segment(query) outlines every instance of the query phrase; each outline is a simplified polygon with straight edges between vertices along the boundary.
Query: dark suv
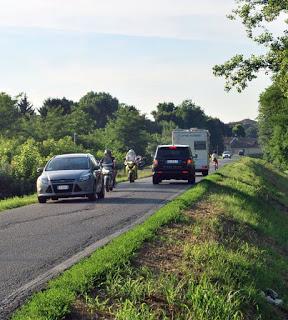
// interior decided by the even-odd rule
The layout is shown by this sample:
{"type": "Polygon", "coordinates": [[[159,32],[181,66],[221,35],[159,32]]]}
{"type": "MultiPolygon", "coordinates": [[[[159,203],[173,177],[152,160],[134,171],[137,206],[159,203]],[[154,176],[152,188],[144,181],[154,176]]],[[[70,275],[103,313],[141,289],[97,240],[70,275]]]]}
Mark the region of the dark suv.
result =
{"type": "Polygon", "coordinates": [[[188,180],[188,183],[193,184],[195,183],[195,168],[191,150],[188,145],[159,145],[157,148],[152,167],[153,173],[153,184],[157,184],[163,180],[168,180],[172,179],[181,180],[188,180]]]}

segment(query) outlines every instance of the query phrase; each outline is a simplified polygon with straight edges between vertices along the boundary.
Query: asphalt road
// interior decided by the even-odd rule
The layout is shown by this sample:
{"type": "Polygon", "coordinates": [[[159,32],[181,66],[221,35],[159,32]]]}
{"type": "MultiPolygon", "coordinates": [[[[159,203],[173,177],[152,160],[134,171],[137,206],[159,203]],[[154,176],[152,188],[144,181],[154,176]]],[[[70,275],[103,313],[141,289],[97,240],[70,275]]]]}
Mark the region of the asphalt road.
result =
{"type": "MultiPolygon", "coordinates": [[[[120,183],[113,192],[107,193],[105,199],[92,202],[85,199],[68,199],[56,201],[50,201],[45,204],[37,204],[0,212],[0,308],[4,306],[4,300],[11,296],[15,300],[13,294],[23,286],[84,249],[90,245],[130,225],[146,214],[155,210],[166,201],[179,194],[189,187],[185,182],[164,182],[158,185],[153,185],[150,178],[135,181],[135,184],[125,183],[120,183]]],[[[196,181],[200,181],[201,177],[197,177],[196,181]]],[[[0,320],[2,318],[0,309],[0,320]]]]}

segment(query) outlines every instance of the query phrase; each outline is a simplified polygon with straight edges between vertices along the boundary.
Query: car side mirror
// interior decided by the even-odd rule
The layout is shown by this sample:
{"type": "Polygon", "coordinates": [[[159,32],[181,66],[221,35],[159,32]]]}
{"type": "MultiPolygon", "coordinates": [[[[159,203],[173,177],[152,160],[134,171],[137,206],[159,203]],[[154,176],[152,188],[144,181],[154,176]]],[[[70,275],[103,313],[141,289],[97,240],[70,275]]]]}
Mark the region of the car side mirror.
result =
{"type": "Polygon", "coordinates": [[[42,167],[38,167],[40,168],[37,168],[36,172],[40,174],[43,172],[44,168],[42,167]]]}

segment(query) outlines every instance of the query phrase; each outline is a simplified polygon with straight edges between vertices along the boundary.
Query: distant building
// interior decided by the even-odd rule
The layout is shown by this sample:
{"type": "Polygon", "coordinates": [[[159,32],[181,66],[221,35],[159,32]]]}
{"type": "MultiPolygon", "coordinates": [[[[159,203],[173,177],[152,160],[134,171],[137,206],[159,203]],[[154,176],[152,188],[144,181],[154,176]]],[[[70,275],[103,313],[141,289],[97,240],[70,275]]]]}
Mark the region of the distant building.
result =
{"type": "Polygon", "coordinates": [[[238,154],[239,150],[244,150],[246,156],[247,155],[252,155],[261,154],[263,153],[258,142],[258,139],[254,138],[233,137],[225,137],[224,140],[224,149],[228,151],[230,151],[234,154],[238,154]]]}

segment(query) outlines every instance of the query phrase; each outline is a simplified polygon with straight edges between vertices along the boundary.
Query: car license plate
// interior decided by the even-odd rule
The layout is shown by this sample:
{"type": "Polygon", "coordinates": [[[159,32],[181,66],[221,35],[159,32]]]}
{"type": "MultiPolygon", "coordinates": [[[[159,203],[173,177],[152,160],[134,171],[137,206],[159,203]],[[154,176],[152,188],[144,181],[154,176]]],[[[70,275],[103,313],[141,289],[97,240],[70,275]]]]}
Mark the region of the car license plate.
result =
{"type": "Polygon", "coordinates": [[[178,164],[179,161],[177,160],[167,160],[167,164],[178,164]]]}
{"type": "Polygon", "coordinates": [[[69,186],[67,185],[58,185],[57,188],[59,190],[68,190],[69,188],[69,186]]]}

